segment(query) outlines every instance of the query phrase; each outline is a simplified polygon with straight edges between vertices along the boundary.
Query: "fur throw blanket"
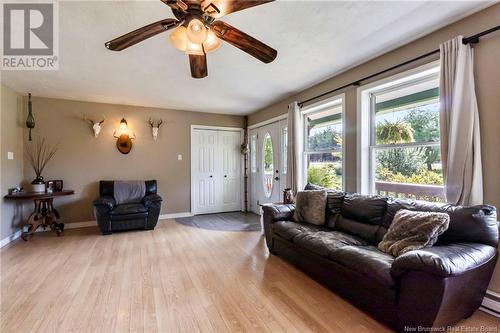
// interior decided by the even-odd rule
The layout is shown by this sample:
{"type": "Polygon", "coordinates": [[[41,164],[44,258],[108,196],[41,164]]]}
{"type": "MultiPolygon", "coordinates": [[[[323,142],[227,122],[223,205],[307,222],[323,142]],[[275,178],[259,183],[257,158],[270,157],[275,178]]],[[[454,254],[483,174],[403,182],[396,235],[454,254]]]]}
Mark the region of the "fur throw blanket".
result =
{"type": "Polygon", "coordinates": [[[448,229],[450,219],[448,214],[444,213],[413,211],[401,209],[397,212],[388,231],[384,236],[382,240],[378,245],[378,249],[383,252],[390,254],[396,257],[409,251],[429,247],[436,243],[438,236],[448,229]]]}

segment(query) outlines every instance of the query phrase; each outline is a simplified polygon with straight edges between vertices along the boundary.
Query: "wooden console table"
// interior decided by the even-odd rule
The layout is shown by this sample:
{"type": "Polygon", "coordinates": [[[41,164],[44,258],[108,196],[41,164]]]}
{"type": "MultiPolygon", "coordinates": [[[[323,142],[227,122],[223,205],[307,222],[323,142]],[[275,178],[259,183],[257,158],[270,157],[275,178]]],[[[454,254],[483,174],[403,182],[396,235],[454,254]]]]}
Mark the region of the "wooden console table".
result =
{"type": "Polygon", "coordinates": [[[71,190],[64,190],[59,192],[47,193],[23,192],[7,195],[3,198],[11,200],[34,200],[34,209],[25,224],[29,226],[28,231],[22,233],[21,238],[26,241],[28,240],[28,236],[33,236],[34,232],[41,226],[45,229],[49,227],[56,232],[57,236],[61,235],[63,229],[57,221],[60,216],[58,212],[53,205],[53,201],[55,197],[73,195],[75,191],[71,190]]]}

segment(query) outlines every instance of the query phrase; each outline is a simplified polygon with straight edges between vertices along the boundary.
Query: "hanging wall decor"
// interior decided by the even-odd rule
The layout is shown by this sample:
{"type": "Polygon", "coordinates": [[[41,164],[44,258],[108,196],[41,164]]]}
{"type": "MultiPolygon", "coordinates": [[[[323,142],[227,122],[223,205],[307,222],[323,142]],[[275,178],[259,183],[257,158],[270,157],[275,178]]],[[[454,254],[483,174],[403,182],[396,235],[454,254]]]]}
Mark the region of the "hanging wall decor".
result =
{"type": "Polygon", "coordinates": [[[97,122],[91,119],[88,119],[84,114],[83,119],[83,120],[88,122],[91,125],[95,138],[99,138],[98,137],[101,131],[103,123],[104,123],[105,119],[104,115],[103,114],[103,118],[101,121],[97,121],[97,122]]]}
{"type": "Polygon", "coordinates": [[[29,130],[29,141],[32,141],[32,130],[35,126],[35,120],[32,112],[32,108],[31,93],[29,93],[28,96],[28,115],[26,121],[26,125],[29,130]]]}
{"type": "Polygon", "coordinates": [[[161,118],[158,122],[153,121],[150,117],[149,122],[150,125],[152,130],[152,134],[154,141],[156,141],[159,133],[159,130],[163,122],[161,118]]]}

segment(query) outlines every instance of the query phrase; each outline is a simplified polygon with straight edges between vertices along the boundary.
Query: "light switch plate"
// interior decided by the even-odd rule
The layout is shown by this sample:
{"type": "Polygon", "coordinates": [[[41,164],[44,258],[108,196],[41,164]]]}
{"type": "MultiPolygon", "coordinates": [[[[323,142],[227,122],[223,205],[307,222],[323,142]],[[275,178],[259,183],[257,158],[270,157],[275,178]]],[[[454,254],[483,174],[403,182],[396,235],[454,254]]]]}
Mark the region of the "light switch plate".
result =
{"type": "Polygon", "coordinates": [[[12,152],[8,152],[7,155],[7,159],[12,160],[14,159],[14,153],[12,152]]]}
{"type": "Polygon", "coordinates": [[[178,160],[181,161],[182,161],[182,156],[180,153],[178,156],[178,160]]]}

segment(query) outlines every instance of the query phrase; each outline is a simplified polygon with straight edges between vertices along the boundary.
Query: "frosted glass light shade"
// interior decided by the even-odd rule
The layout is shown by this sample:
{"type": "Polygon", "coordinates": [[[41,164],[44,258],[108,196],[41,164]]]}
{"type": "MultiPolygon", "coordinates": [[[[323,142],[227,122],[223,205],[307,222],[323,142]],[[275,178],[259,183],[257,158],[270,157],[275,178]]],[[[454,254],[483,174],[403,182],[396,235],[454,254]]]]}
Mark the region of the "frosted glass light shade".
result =
{"type": "Polygon", "coordinates": [[[207,39],[207,34],[208,36],[207,30],[203,23],[200,20],[196,19],[192,19],[189,23],[187,29],[187,37],[191,43],[201,44],[204,43],[207,39]]]}
{"type": "Polygon", "coordinates": [[[205,42],[201,44],[191,42],[187,36],[187,28],[183,26],[179,26],[170,34],[169,38],[170,42],[173,46],[179,50],[188,53],[186,54],[201,55],[213,52],[217,50],[221,45],[221,41],[211,30],[207,30],[207,37],[205,42]]]}
{"type": "Polygon", "coordinates": [[[186,27],[182,26],[179,26],[171,33],[169,39],[172,45],[176,48],[181,51],[186,51],[188,40],[186,31],[186,27]]]}
{"type": "Polygon", "coordinates": [[[207,34],[207,38],[205,42],[204,44],[203,42],[204,49],[206,53],[210,53],[215,51],[221,46],[221,42],[219,38],[210,30],[209,30],[207,34]]]}
{"type": "Polygon", "coordinates": [[[203,50],[202,46],[201,44],[193,43],[188,41],[186,48],[186,52],[187,54],[196,55],[204,55],[205,53],[203,50]]]}

